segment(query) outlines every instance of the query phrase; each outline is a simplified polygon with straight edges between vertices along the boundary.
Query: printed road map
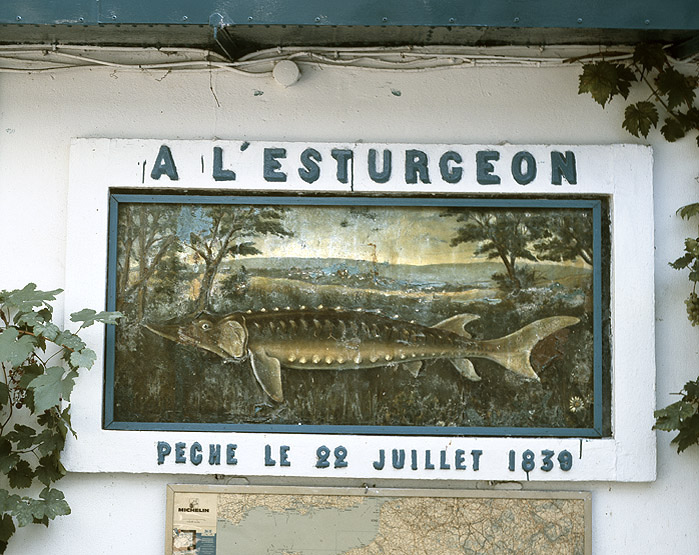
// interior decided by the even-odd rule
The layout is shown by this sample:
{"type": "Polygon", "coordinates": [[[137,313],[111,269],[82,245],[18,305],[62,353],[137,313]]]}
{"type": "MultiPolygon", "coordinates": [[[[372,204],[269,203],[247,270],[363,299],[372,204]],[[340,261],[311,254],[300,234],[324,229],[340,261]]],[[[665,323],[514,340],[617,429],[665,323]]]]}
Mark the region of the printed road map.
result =
{"type": "Polygon", "coordinates": [[[245,554],[252,555],[331,555],[426,554],[539,553],[568,555],[585,553],[585,499],[484,498],[351,495],[293,495],[230,493],[176,493],[172,537],[172,554],[221,555],[245,554]],[[178,513],[178,507],[186,508],[178,513]]]}

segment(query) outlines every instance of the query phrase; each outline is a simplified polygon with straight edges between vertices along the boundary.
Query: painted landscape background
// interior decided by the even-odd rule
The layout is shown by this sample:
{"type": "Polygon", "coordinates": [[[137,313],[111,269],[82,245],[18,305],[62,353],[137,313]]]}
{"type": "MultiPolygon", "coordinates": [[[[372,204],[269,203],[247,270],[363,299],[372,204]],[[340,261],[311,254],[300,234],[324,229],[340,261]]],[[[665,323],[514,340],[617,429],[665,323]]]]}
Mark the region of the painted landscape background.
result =
{"type": "Polygon", "coordinates": [[[593,427],[592,242],[592,210],[587,208],[517,208],[216,205],[120,202],[117,231],[116,308],[127,315],[117,328],[114,364],[114,418],[119,422],[241,423],[388,426],[587,428],[593,427]],[[470,313],[480,316],[466,327],[475,340],[503,337],[538,319],[551,316],[576,316],[581,323],[558,332],[538,344],[530,358],[541,382],[527,380],[486,359],[472,359],[482,381],[465,380],[448,360],[430,360],[417,378],[398,365],[359,370],[295,370],[281,367],[285,402],[273,403],[257,384],[248,361],[228,362],[207,351],[169,341],[144,328],[145,322],[186,321],[202,311],[224,314],[237,311],[312,308],[319,306],[376,311],[430,326],[457,314],[470,313]]]}

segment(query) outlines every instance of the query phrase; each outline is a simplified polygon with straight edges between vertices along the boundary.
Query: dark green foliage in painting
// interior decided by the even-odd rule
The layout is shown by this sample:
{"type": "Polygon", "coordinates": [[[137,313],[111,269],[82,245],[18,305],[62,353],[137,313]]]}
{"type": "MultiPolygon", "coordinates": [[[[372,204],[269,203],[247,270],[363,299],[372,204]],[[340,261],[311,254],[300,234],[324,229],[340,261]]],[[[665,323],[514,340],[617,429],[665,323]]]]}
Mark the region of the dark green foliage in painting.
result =
{"type": "Polygon", "coordinates": [[[0,488],[0,553],[4,553],[15,529],[33,523],[48,525],[54,517],[70,514],[70,509],[61,491],[50,486],[66,474],[60,456],[68,432],[75,434],[71,426],[69,401],[79,370],[93,366],[96,356],[76,334],[97,322],[115,324],[121,314],[115,312],[97,312],[88,308],[71,314],[71,321],[81,323],[76,333],[61,329],[52,322],[53,309],[50,303],[61,290],[39,291],[33,283],[20,290],[0,291],[0,431],[0,472],[5,476],[8,487],[0,488]],[[45,486],[37,498],[19,493],[35,484],[35,479],[45,486]]]}
{"type": "Polygon", "coordinates": [[[463,213],[458,213],[453,211],[445,212],[442,216],[455,216],[457,222],[461,224],[450,243],[452,247],[465,243],[474,242],[478,245],[474,252],[476,256],[484,254],[490,259],[499,259],[503,264],[506,272],[501,282],[510,286],[512,290],[520,290],[524,284],[522,280],[527,278],[518,267],[517,261],[521,259],[535,261],[536,257],[532,251],[531,243],[546,233],[545,220],[525,213],[499,212],[476,210],[470,210],[463,213]]]}
{"type": "Polygon", "coordinates": [[[206,210],[195,207],[182,207],[180,212],[178,234],[184,246],[192,251],[200,258],[204,265],[199,290],[194,301],[195,309],[202,310],[209,307],[215,279],[224,260],[257,254],[261,252],[255,245],[255,239],[269,235],[281,237],[292,235],[282,224],[283,211],[277,208],[250,206],[233,210],[220,206],[213,206],[206,210]]]}
{"type": "Polygon", "coordinates": [[[548,223],[546,236],[534,243],[534,249],[539,260],[549,260],[558,262],[565,261],[572,261],[579,257],[589,265],[593,264],[592,254],[593,245],[592,220],[589,213],[571,213],[551,218],[548,223]]]}
{"type": "Polygon", "coordinates": [[[124,207],[119,219],[117,236],[121,255],[117,265],[117,288],[118,292],[117,309],[127,312],[129,316],[138,319],[143,317],[148,294],[148,282],[177,240],[176,231],[176,212],[174,208],[166,205],[148,208],[144,205],[130,205],[124,207]],[[129,310],[124,309],[127,302],[129,310]]]}
{"type": "MultiPolygon", "coordinates": [[[[613,62],[604,59],[583,64],[583,71],[579,78],[579,94],[590,94],[594,100],[604,107],[617,96],[627,99],[632,88],[638,86],[649,93],[649,98],[626,106],[622,127],[636,137],[647,137],[651,129],[658,127],[662,115],[663,123],[659,130],[668,142],[675,142],[690,133],[699,131],[699,111],[694,104],[699,80],[696,75],[688,75],[679,71],[673,66],[662,45],[657,43],[643,43],[636,46],[632,56],[624,60],[613,62]]],[[[699,134],[696,138],[699,145],[699,134]]]]}
{"type": "Polygon", "coordinates": [[[234,303],[239,302],[244,294],[249,284],[250,275],[245,266],[241,264],[239,268],[230,272],[226,277],[221,280],[221,286],[220,288],[222,297],[227,301],[234,303]]]}
{"type": "Polygon", "coordinates": [[[154,273],[148,283],[148,296],[144,311],[151,314],[155,307],[168,307],[165,316],[170,312],[173,298],[182,298],[188,295],[190,289],[185,285],[198,276],[198,272],[182,261],[184,248],[177,242],[167,252],[158,264],[154,273]]]}
{"type": "Polygon", "coordinates": [[[479,211],[471,210],[460,214],[454,211],[444,212],[442,216],[455,216],[460,225],[455,236],[451,240],[451,247],[470,242],[478,244],[473,253],[477,256],[485,253],[489,259],[498,259],[504,264],[505,272],[497,272],[493,277],[504,291],[515,291],[535,285],[541,279],[532,268],[523,267],[518,261],[523,260],[531,261],[548,260],[557,262],[574,260],[579,257],[592,266],[592,223],[590,214],[572,212],[568,214],[554,215],[545,217],[524,212],[518,213],[503,211],[479,211]]]}

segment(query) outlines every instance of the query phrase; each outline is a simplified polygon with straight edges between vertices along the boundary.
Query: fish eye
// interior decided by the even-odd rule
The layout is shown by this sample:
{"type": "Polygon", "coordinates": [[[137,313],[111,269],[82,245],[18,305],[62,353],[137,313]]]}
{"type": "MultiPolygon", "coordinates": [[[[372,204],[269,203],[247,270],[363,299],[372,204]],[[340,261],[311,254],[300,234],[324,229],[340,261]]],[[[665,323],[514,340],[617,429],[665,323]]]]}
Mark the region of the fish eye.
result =
{"type": "Polygon", "coordinates": [[[200,326],[202,330],[207,331],[211,328],[211,324],[209,322],[205,321],[201,323],[200,326]]]}

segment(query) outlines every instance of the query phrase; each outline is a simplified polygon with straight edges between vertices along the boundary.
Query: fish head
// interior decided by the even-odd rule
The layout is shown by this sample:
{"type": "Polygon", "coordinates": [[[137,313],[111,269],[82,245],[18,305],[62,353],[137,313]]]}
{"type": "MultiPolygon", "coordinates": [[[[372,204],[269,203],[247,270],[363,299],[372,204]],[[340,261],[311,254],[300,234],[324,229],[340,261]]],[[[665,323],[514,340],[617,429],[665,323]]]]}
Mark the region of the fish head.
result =
{"type": "Polygon", "coordinates": [[[244,358],[247,353],[248,334],[244,316],[240,314],[232,314],[222,317],[204,312],[184,323],[146,324],[148,329],[161,336],[181,344],[195,347],[210,351],[227,360],[244,358]]]}

